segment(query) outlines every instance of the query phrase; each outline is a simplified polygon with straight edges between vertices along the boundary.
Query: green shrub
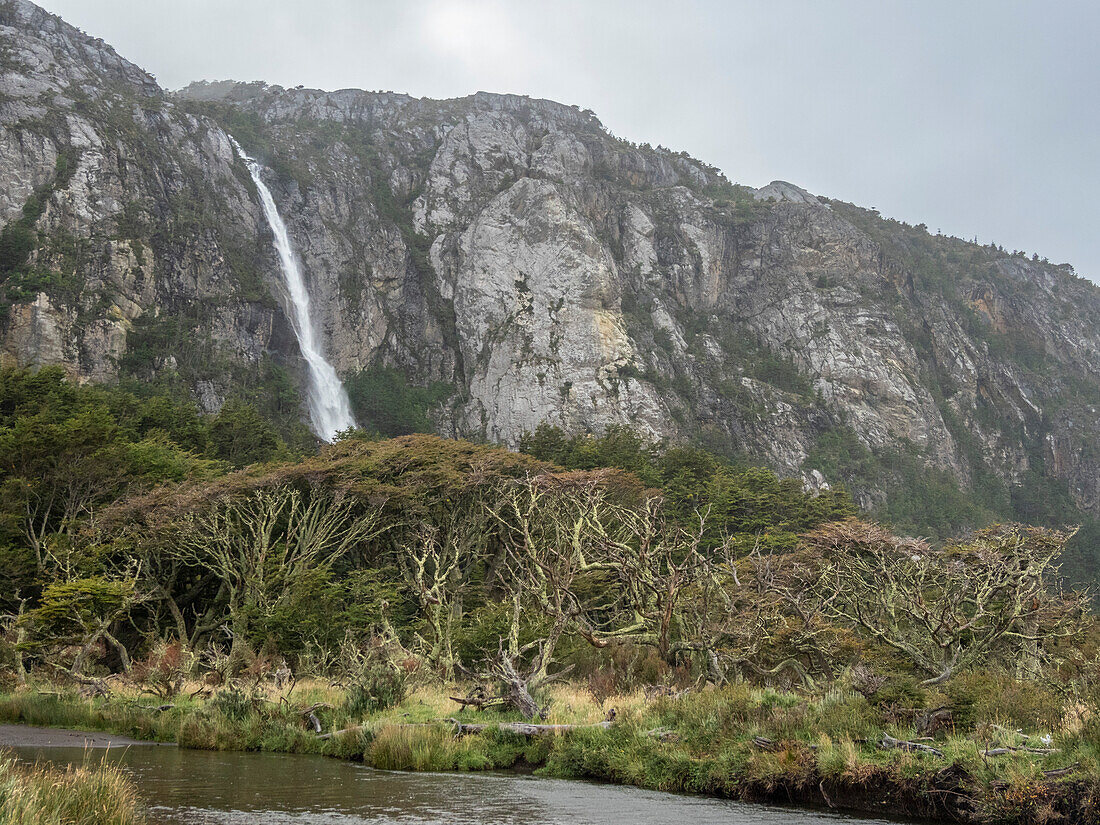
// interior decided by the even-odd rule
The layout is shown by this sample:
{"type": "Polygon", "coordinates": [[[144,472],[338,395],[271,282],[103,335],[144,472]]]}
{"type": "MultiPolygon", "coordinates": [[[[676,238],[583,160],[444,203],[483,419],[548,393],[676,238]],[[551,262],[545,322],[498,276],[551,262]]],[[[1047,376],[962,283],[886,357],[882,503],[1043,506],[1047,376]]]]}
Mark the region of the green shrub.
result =
{"type": "Polygon", "coordinates": [[[958,675],[947,684],[945,691],[948,697],[954,725],[958,731],[972,730],[977,725],[993,723],[1014,729],[1030,731],[1050,731],[1061,727],[1064,711],[1064,699],[1052,690],[1036,682],[1015,679],[1008,674],[991,671],[977,671],[958,675]]]}
{"type": "Polygon", "coordinates": [[[210,703],[213,709],[230,721],[241,722],[253,714],[255,709],[252,700],[241,691],[235,688],[230,688],[218,692],[212,699],[210,703]]]}
{"type": "Polygon", "coordinates": [[[872,700],[875,705],[881,708],[891,708],[921,709],[926,707],[927,701],[927,692],[918,682],[915,677],[907,674],[892,676],[888,681],[873,694],[872,700]]]}
{"type": "Polygon", "coordinates": [[[345,705],[346,713],[352,718],[358,719],[375,712],[395,706],[404,700],[406,693],[406,686],[404,676],[393,669],[380,663],[369,668],[347,691],[345,705]]]}
{"type": "Polygon", "coordinates": [[[713,691],[690,693],[678,699],[663,698],[657,704],[661,725],[686,732],[689,743],[704,746],[721,738],[736,735],[751,723],[755,723],[760,717],[760,708],[747,685],[735,683],[713,691]]]}
{"type": "Polygon", "coordinates": [[[814,724],[816,730],[832,739],[837,740],[847,737],[853,738],[865,738],[874,735],[879,726],[879,715],[864,696],[853,695],[832,701],[823,700],[815,705],[816,717],[814,724]]]}

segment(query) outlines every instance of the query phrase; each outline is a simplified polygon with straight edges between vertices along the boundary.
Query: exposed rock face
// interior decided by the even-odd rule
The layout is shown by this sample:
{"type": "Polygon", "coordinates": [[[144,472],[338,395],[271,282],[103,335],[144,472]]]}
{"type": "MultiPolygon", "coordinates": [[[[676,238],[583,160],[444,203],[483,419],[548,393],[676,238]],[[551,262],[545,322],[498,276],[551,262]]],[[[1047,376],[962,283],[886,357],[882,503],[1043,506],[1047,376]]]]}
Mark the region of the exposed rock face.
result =
{"type": "MultiPolygon", "coordinates": [[[[544,421],[578,431],[625,423],[654,436],[701,437],[713,446],[745,453],[818,486],[829,481],[839,437],[871,451],[888,471],[896,455],[939,470],[966,486],[996,481],[1011,487],[1037,475],[1064,483],[1077,506],[1100,515],[1100,291],[1067,269],[911,228],[777,181],[759,190],[731,185],[715,170],[686,156],[616,140],[587,112],[547,101],[485,93],[446,102],[351,90],[328,92],[233,83],[197,84],[172,97],[111,49],[18,0],[0,12],[4,75],[0,78],[0,219],[14,222],[35,190],[49,189],[30,265],[62,283],[20,297],[3,324],[3,351],[21,363],[63,363],[82,378],[110,380],[126,369],[152,378],[177,373],[207,406],[216,406],[233,385],[225,371],[295,363],[296,351],[276,299],[277,266],[246,174],[232,153],[225,129],[272,168],[271,183],[305,268],[330,358],[345,373],[381,364],[398,367],[415,382],[446,381],[457,390],[437,420],[441,431],[512,443],[544,421]],[[135,332],[162,341],[152,316],[186,318],[187,339],[203,346],[136,364],[135,332]],[[61,156],[78,158],[72,179],[53,185],[61,156]]],[[[882,491],[863,485],[864,502],[879,501],[882,491]]]]}
{"type": "MultiPolygon", "coordinates": [[[[4,323],[3,352],[10,360],[30,364],[62,363],[77,377],[100,381],[114,380],[127,353],[131,326],[136,318],[199,319],[209,346],[242,363],[256,362],[265,354],[280,318],[268,287],[255,281],[273,277],[269,251],[261,239],[262,218],[224,132],[215,125],[178,110],[147,73],[118,56],[107,44],[89,38],[28,2],[13,0],[0,6],[0,220],[13,226],[37,192],[45,207],[33,225],[38,242],[17,273],[4,273],[10,307],[4,323]],[[256,272],[241,272],[251,255],[266,261],[256,272]]],[[[228,388],[224,379],[210,400],[218,406],[228,388]]]]}

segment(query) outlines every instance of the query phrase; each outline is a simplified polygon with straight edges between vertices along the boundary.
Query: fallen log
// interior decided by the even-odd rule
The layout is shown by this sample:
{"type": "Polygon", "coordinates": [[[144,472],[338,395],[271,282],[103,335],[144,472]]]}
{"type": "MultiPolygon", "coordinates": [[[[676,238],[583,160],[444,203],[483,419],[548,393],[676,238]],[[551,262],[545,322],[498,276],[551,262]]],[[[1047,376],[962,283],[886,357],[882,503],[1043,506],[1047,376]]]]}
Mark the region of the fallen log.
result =
{"type": "Polygon", "coordinates": [[[1079,762],[1075,762],[1070,765],[1063,768],[1043,771],[1043,776],[1050,778],[1066,775],[1075,771],[1079,768],[1080,764],[1079,762]]]}
{"type": "Polygon", "coordinates": [[[580,729],[609,729],[613,723],[607,721],[591,724],[545,724],[523,723],[464,723],[459,720],[451,718],[442,721],[453,726],[457,736],[469,733],[480,733],[488,729],[501,730],[527,736],[536,736],[570,731],[580,729]]]}
{"type": "Polygon", "coordinates": [[[1043,755],[1047,755],[1060,752],[1059,749],[1047,748],[1035,748],[1025,747],[1004,746],[1000,747],[987,749],[981,752],[982,757],[995,757],[1019,752],[1043,755]]]}
{"type": "Polygon", "coordinates": [[[448,698],[464,707],[469,706],[475,707],[479,710],[483,710],[488,707],[503,705],[505,700],[501,697],[487,697],[473,696],[463,698],[452,696],[448,698]]]}
{"type": "Polygon", "coordinates": [[[897,739],[884,732],[877,744],[881,749],[898,749],[909,752],[925,752],[942,758],[945,754],[937,748],[917,742],[897,739]]]}
{"type": "MultiPolygon", "coordinates": [[[[552,724],[514,723],[466,723],[456,719],[449,718],[425,723],[402,723],[382,724],[378,727],[433,727],[446,726],[452,729],[456,736],[481,733],[487,730],[501,730],[525,736],[537,736],[564,732],[580,729],[609,729],[612,724],[609,720],[593,724],[552,724]]],[[[327,740],[335,736],[364,729],[364,724],[317,736],[317,740],[327,740]]]]}

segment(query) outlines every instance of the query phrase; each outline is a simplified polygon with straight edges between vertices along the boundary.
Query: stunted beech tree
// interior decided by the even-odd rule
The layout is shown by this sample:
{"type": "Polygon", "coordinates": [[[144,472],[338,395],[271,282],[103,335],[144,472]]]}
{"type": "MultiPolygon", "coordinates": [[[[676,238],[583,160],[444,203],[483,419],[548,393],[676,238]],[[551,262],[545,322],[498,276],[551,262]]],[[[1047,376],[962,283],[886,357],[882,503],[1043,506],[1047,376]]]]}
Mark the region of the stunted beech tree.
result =
{"type": "Polygon", "coordinates": [[[227,623],[232,636],[231,653],[238,652],[246,639],[249,620],[269,615],[306,574],[325,573],[353,547],[376,536],[381,530],[378,507],[360,510],[358,501],[349,496],[331,496],[315,490],[307,499],[298,489],[287,486],[256,490],[245,497],[220,499],[203,512],[187,514],[177,528],[173,553],[185,563],[215,572],[221,583],[218,599],[224,606],[222,621],[227,623]]]}
{"type": "Polygon", "coordinates": [[[812,586],[819,578],[820,565],[814,555],[801,550],[785,553],[765,553],[757,546],[746,556],[740,556],[731,545],[707,556],[705,572],[684,611],[685,621],[691,626],[687,634],[706,655],[709,680],[721,684],[732,673],[772,679],[783,676],[807,688],[815,687],[817,680],[834,675],[839,665],[834,659],[839,647],[844,644],[846,631],[827,614],[828,599],[821,599],[812,586]]]}
{"type": "Polygon", "coordinates": [[[592,641],[616,638],[654,647],[665,663],[674,664],[681,653],[700,649],[697,641],[685,626],[682,604],[686,596],[691,596],[708,570],[708,557],[699,550],[707,529],[707,513],[698,511],[690,528],[671,522],[665,516],[662,498],[647,497],[638,507],[611,505],[594,509],[587,528],[592,531],[597,558],[587,565],[589,569],[610,571],[617,586],[618,598],[599,611],[610,617],[610,624],[593,621],[596,628],[592,641]]]}
{"type": "Polygon", "coordinates": [[[400,543],[398,557],[401,564],[403,578],[416,597],[430,637],[426,639],[418,633],[418,638],[429,662],[446,678],[453,678],[455,662],[453,648],[454,629],[459,607],[459,567],[463,554],[463,545],[454,534],[441,531],[438,527],[425,523],[410,538],[400,543]]]}
{"type": "Polygon", "coordinates": [[[508,635],[500,639],[496,658],[490,662],[490,675],[504,683],[508,702],[528,719],[539,715],[539,707],[532,694],[550,682],[565,675],[568,669],[550,674],[556,648],[563,635],[572,630],[592,639],[593,629],[575,589],[578,577],[589,569],[584,557],[584,545],[591,537],[585,528],[592,509],[600,499],[595,484],[545,474],[500,484],[496,505],[490,509],[501,530],[506,554],[501,571],[512,609],[508,635]],[[521,626],[533,624],[524,620],[523,606],[532,607],[541,621],[536,639],[520,644],[521,626]]]}
{"type": "Polygon", "coordinates": [[[453,678],[455,670],[454,634],[462,615],[462,595],[468,568],[483,557],[486,540],[487,519],[483,507],[478,507],[473,513],[465,510],[452,511],[438,524],[423,522],[406,538],[398,542],[398,558],[404,580],[418,602],[429,638],[417,634],[429,662],[446,678],[453,678]]]}
{"type": "Polygon", "coordinates": [[[686,636],[680,604],[706,568],[699,546],[706,527],[706,514],[697,514],[695,529],[687,529],[665,520],[659,498],[646,498],[634,507],[613,500],[598,474],[544,474],[502,484],[494,511],[508,552],[505,568],[513,607],[511,628],[507,639],[502,639],[494,672],[507,686],[511,704],[529,716],[538,711],[530,692],[565,674],[566,669],[550,675],[555,650],[563,635],[576,634],[595,647],[606,647],[613,639],[654,646],[665,660],[671,662],[681,653],[700,649],[696,641],[686,636]],[[538,638],[521,646],[519,639],[523,604],[532,606],[543,621],[538,638]]]}
{"type": "Polygon", "coordinates": [[[114,628],[142,598],[132,575],[113,579],[97,576],[50,583],[43,591],[39,606],[19,617],[19,624],[27,628],[26,646],[43,657],[47,663],[76,681],[85,682],[85,670],[101,644],[107,644],[116,651],[123,670],[129,672],[131,665],[129,651],[114,633],[114,628]]]}
{"type": "Polygon", "coordinates": [[[1044,659],[1056,658],[1056,641],[1080,633],[1088,611],[1082,595],[1062,593],[1058,585],[1056,560],[1072,533],[1013,525],[980,531],[970,540],[936,551],[923,541],[896,537],[883,528],[853,519],[819,528],[808,535],[805,541],[822,554],[823,568],[814,592],[835,621],[850,623],[876,641],[908,658],[925,677],[924,685],[939,684],[961,670],[995,658],[1030,675],[1036,675],[1044,659]]]}
{"type": "Polygon", "coordinates": [[[660,497],[647,497],[634,506],[614,500],[597,475],[583,474],[560,476],[547,474],[511,483],[502,494],[498,512],[516,572],[530,582],[531,596],[545,614],[599,648],[615,639],[653,646],[671,664],[679,652],[696,647],[684,637],[680,604],[708,567],[699,546],[707,526],[706,512],[697,513],[691,529],[666,520],[660,497]]]}

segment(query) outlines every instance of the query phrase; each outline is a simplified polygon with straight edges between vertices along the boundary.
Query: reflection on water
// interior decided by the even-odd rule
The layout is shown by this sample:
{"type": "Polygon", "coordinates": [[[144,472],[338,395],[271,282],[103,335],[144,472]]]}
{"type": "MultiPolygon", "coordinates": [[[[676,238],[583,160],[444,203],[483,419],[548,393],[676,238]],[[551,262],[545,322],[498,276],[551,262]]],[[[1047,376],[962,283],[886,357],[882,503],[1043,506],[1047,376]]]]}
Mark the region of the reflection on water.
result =
{"type": "MultiPolygon", "coordinates": [[[[120,761],[132,774],[150,809],[151,822],[174,825],[360,825],[364,823],[413,823],[459,825],[727,825],[813,825],[819,823],[859,822],[867,825],[882,822],[813,811],[794,810],[651,792],[630,788],[506,775],[397,773],[377,771],[356,764],[313,756],[195,751],[168,747],[132,747],[126,751],[109,751],[105,758],[120,761]]],[[[67,748],[14,748],[20,758],[31,761],[82,762],[84,750],[67,748]]]]}

